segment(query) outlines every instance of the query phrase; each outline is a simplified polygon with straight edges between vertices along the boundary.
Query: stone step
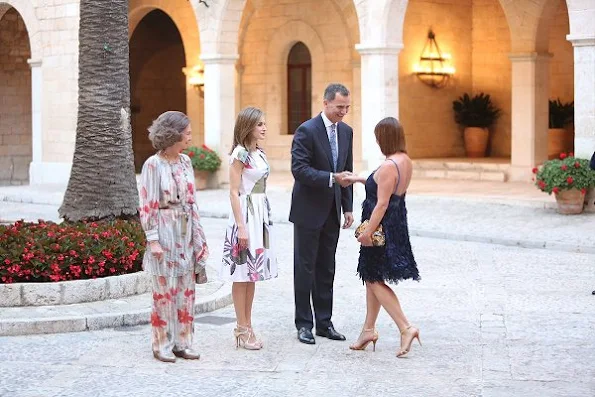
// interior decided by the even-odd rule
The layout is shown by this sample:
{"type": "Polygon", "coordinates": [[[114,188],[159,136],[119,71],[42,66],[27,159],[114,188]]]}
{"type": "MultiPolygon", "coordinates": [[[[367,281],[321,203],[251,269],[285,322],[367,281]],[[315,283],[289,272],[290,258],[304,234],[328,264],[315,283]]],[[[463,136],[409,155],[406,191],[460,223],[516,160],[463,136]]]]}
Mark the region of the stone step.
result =
{"type": "Polygon", "coordinates": [[[460,180],[481,181],[504,182],[508,181],[508,171],[510,164],[508,159],[493,159],[489,158],[483,159],[465,159],[421,159],[413,160],[413,177],[423,179],[443,179],[460,180]]]}
{"type": "MultiPolygon", "coordinates": [[[[0,336],[10,336],[70,332],[75,332],[144,324],[148,323],[150,319],[152,296],[151,292],[139,295],[129,296],[124,298],[67,305],[15,307],[0,308],[0,336]]],[[[195,314],[213,311],[231,304],[231,284],[215,281],[196,286],[195,314]]]]}

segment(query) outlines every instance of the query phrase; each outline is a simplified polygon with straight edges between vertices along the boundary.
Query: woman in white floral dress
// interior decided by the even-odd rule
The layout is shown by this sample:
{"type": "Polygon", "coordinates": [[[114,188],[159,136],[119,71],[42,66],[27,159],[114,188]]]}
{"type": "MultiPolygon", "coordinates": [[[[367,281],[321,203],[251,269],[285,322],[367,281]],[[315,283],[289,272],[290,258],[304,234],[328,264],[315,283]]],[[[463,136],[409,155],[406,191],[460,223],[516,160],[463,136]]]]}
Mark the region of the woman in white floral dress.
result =
{"type": "Polygon", "coordinates": [[[266,194],[266,182],[270,169],[264,151],[258,146],[258,142],[264,140],[267,131],[263,113],[259,108],[248,107],[239,113],[236,120],[232,150],[230,154],[230,198],[232,211],[230,215],[226,232],[221,270],[221,278],[233,282],[232,294],[237,320],[237,326],[234,330],[236,345],[252,350],[262,349],[263,344],[256,337],[252,329],[251,314],[255,290],[255,282],[277,277],[277,261],[271,246],[272,223],[269,203],[266,194]]]}
{"type": "Polygon", "coordinates": [[[202,228],[194,195],[194,177],[190,158],[180,152],[188,147],[191,139],[190,121],[184,113],[173,111],[162,113],[149,128],[149,138],[158,152],[147,159],[142,168],[140,187],[140,218],[148,244],[143,260],[143,269],[152,276],[153,296],[151,320],[152,328],[152,346],[154,357],[164,362],[174,362],[178,356],[187,359],[199,359],[199,354],[192,349],[194,304],[195,300],[195,282],[194,275],[204,268],[208,253],[205,236],[202,228]]]}

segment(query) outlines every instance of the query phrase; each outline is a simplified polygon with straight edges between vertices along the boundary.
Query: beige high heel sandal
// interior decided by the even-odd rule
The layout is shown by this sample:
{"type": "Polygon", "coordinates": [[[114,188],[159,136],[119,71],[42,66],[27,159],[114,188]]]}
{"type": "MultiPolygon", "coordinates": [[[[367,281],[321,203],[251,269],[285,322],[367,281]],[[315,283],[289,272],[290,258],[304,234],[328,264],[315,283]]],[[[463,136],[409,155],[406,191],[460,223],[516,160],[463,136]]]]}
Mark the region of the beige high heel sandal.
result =
{"type": "Polygon", "coordinates": [[[422,347],[421,341],[419,337],[420,330],[410,325],[401,331],[401,346],[400,350],[397,354],[397,357],[403,357],[408,354],[411,348],[412,343],[415,338],[422,347]],[[406,332],[411,329],[414,330],[410,332],[406,332]],[[407,336],[404,335],[407,333],[407,336]],[[402,342],[405,340],[405,343],[402,342]]]}
{"type": "Polygon", "coordinates": [[[251,328],[238,326],[238,327],[234,329],[234,335],[236,339],[236,348],[241,347],[248,350],[259,350],[262,348],[262,344],[256,339],[254,334],[251,328]]]}
{"type": "Polygon", "coordinates": [[[372,333],[372,337],[370,338],[360,340],[359,338],[357,339],[359,340],[354,343],[348,347],[352,350],[365,350],[371,341],[373,345],[373,352],[375,352],[375,346],[377,341],[379,337],[379,335],[375,328],[371,328],[373,329],[363,329],[361,333],[360,332],[360,336],[365,333],[372,333]]]}

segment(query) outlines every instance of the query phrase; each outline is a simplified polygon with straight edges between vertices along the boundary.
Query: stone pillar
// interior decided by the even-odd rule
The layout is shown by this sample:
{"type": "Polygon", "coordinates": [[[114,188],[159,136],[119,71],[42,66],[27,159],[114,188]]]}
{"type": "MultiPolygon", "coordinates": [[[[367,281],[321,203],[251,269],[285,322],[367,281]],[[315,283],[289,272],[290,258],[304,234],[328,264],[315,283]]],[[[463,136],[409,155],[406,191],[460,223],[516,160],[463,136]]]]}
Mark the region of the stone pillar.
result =
{"type": "Polygon", "coordinates": [[[589,159],[595,150],[595,36],[567,35],[567,39],[573,44],[574,50],[574,97],[575,115],[574,119],[575,137],[575,156],[589,159]]]}
{"type": "Polygon", "coordinates": [[[203,121],[203,114],[202,110],[203,102],[201,97],[203,93],[204,87],[193,85],[196,71],[195,72],[196,66],[188,66],[182,69],[182,70],[186,77],[186,112],[192,123],[192,146],[199,146],[204,142],[203,129],[204,124],[203,121]]]}
{"type": "Polygon", "coordinates": [[[366,171],[371,171],[379,165],[384,157],[377,146],[374,134],[374,126],[382,119],[389,116],[398,118],[399,106],[398,96],[399,92],[398,77],[398,57],[403,45],[386,46],[388,45],[378,46],[359,43],[356,47],[361,56],[361,135],[362,165],[366,171]]]}
{"type": "Polygon", "coordinates": [[[32,102],[31,106],[32,114],[32,160],[29,167],[29,174],[30,184],[38,183],[40,178],[36,178],[35,172],[36,166],[40,166],[43,160],[43,145],[42,122],[42,105],[43,107],[42,86],[43,82],[42,75],[42,61],[30,59],[28,60],[31,70],[31,83],[32,94],[31,98],[32,102]]]}
{"type": "Polygon", "coordinates": [[[238,54],[202,54],[201,59],[205,65],[204,106],[205,127],[204,136],[205,144],[219,153],[222,158],[222,166],[215,176],[214,184],[228,183],[229,178],[228,169],[228,152],[232,142],[236,111],[236,100],[235,95],[236,71],[235,64],[238,58],[238,54]]]}
{"type": "Polygon", "coordinates": [[[514,181],[530,181],[532,176],[532,168],[546,160],[547,156],[549,81],[549,60],[552,54],[522,53],[520,54],[511,54],[509,57],[512,63],[512,105],[511,126],[512,138],[510,179],[514,181]]]}

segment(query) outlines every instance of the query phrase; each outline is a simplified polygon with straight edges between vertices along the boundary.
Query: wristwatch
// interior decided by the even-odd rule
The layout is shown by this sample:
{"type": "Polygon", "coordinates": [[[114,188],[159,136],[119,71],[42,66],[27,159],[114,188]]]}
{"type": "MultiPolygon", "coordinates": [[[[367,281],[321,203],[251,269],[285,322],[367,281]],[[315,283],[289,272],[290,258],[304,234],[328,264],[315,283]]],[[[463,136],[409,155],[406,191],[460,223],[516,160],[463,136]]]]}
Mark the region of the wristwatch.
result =
{"type": "Polygon", "coordinates": [[[331,173],[331,179],[333,186],[336,182],[335,174],[333,173],[331,173]]]}

